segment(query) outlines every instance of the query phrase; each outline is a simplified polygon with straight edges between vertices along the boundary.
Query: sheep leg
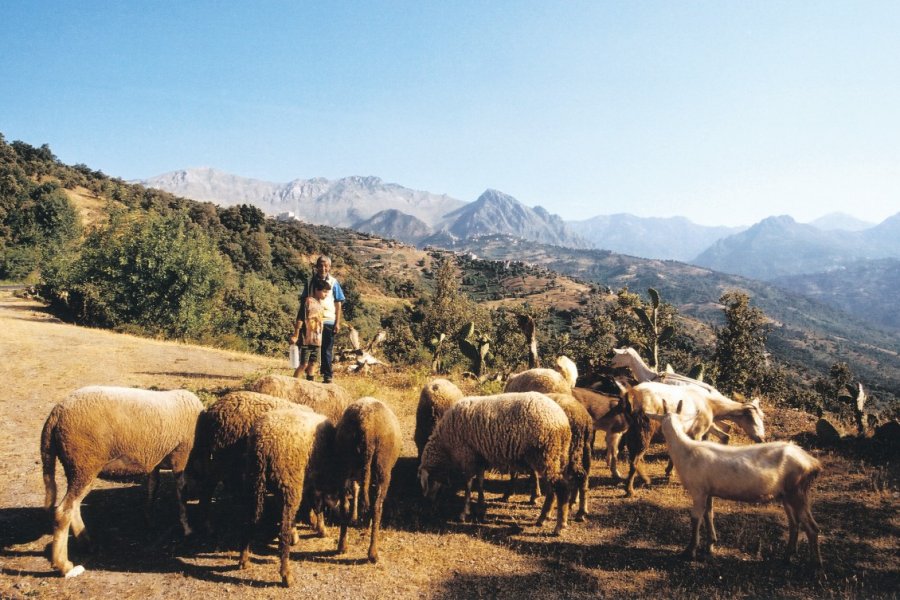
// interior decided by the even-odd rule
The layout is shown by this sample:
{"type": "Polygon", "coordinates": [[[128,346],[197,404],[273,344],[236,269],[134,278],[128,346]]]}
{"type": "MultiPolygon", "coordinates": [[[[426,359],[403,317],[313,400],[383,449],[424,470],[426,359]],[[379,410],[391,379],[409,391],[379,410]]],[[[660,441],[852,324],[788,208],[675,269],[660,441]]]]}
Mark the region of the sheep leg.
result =
{"type": "Polygon", "coordinates": [[[363,480],[360,486],[362,494],[361,493],[360,512],[364,517],[368,515],[371,506],[370,501],[370,493],[372,481],[372,465],[373,457],[371,454],[372,450],[369,450],[369,456],[366,456],[363,471],[363,480]]]}
{"type": "MultiPolygon", "coordinates": [[[[568,485],[565,479],[561,479],[554,483],[551,488],[557,497],[557,523],[554,531],[554,535],[559,535],[568,525],[567,521],[569,508],[568,497],[568,485]]],[[[551,495],[548,491],[548,497],[551,495]]]]}
{"type": "MultiPolygon", "coordinates": [[[[251,502],[247,502],[248,511],[251,511],[246,521],[243,535],[242,548],[239,559],[239,569],[245,569],[249,566],[250,552],[250,547],[254,531],[257,527],[261,519],[263,513],[266,489],[266,482],[263,469],[262,471],[258,464],[254,467],[260,471],[251,475],[250,480],[254,482],[254,486],[251,492],[253,494],[251,502]]],[[[293,516],[291,516],[288,522],[293,523],[293,516]]]]}
{"type": "Polygon", "coordinates": [[[706,550],[709,555],[713,554],[718,540],[714,524],[713,496],[709,496],[707,500],[706,509],[704,515],[704,519],[707,530],[707,545],[706,550]]]}
{"type": "Polygon", "coordinates": [[[370,544],[368,554],[368,560],[373,563],[378,562],[378,544],[380,532],[380,524],[382,516],[383,505],[391,479],[391,472],[388,470],[379,477],[379,479],[370,527],[371,531],[370,538],[370,544]]]}
{"type": "Polygon", "coordinates": [[[478,472],[477,478],[478,486],[478,507],[475,514],[476,520],[480,520],[483,522],[486,511],[486,504],[484,492],[484,471],[483,469],[478,472]]]}
{"type": "Polygon", "coordinates": [[[188,520],[187,513],[187,506],[184,496],[187,483],[185,477],[183,470],[182,472],[176,474],[175,484],[176,501],[178,506],[179,518],[183,531],[185,537],[190,536],[193,532],[188,520]]]}
{"type": "Polygon", "coordinates": [[[533,484],[532,487],[532,493],[529,502],[532,505],[536,504],[537,498],[541,496],[541,490],[539,477],[536,472],[532,471],[531,478],[533,484]]]}
{"type": "Polygon", "coordinates": [[[290,587],[293,581],[290,566],[290,549],[293,536],[294,518],[299,507],[300,501],[299,497],[295,498],[293,492],[281,493],[283,503],[282,507],[281,528],[279,538],[280,560],[280,574],[282,578],[282,585],[285,587],[290,587]]]}
{"type": "Polygon", "coordinates": [[[514,491],[515,484],[517,477],[517,471],[513,470],[510,474],[505,493],[504,494],[501,499],[504,502],[508,502],[510,499],[514,491]]]}
{"type": "Polygon", "coordinates": [[[588,513],[587,506],[587,497],[589,478],[588,473],[583,476],[578,476],[578,485],[572,498],[574,503],[575,498],[577,495],[579,502],[579,508],[574,517],[574,521],[581,522],[585,521],[588,513]]]}
{"type": "MultiPolygon", "coordinates": [[[[83,474],[76,474],[68,483],[66,494],[59,506],[55,509],[54,518],[54,531],[51,550],[51,564],[65,576],[75,576],[84,571],[82,567],[76,567],[68,559],[68,534],[76,511],[80,511],[80,503],[90,490],[93,481],[99,469],[90,476],[83,474]]],[[[83,527],[80,534],[84,535],[83,527]]]]}
{"type": "Polygon", "coordinates": [[[549,514],[549,513],[553,506],[555,496],[555,492],[552,491],[546,495],[541,512],[535,524],[537,527],[541,527],[544,523],[549,514]]]}
{"type": "Polygon", "coordinates": [[[472,487],[475,476],[471,476],[466,479],[465,488],[465,492],[464,507],[459,519],[462,522],[466,522],[470,514],[471,495],[472,487]]]}
{"type": "Polygon", "coordinates": [[[159,478],[160,466],[158,465],[147,475],[146,486],[146,501],[144,509],[145,523],[148,525],[153,522],[152,513],[152,509],[153,505],[156,500],[159,487],[159,478]]]}
{"type": "Polygon", "coordinates": [[[353,481],[352,486],[352,507],[351,522],[356,523],[359,518],[360,485],[357,481],[353,481]]]}
{"type": "Polygon", "coordinates": [[[81,513],[81,504],[79,501],[73,508],[71,527],[72,532],[80,548],[87,551],[90,551],[92,546],[91,541],[86,529],[81,513]]]}
{"type": "Polygon", "coordinates": [[[347,552],[348,545],[347,542],[347,532],[351,516],[351,509],[352,497],[355,497],[356,491],[352,484],[345,487],[341,495],[340,515],[341,519],[340,531],[337,550],[337,554],[343,554],[347,552]]]}

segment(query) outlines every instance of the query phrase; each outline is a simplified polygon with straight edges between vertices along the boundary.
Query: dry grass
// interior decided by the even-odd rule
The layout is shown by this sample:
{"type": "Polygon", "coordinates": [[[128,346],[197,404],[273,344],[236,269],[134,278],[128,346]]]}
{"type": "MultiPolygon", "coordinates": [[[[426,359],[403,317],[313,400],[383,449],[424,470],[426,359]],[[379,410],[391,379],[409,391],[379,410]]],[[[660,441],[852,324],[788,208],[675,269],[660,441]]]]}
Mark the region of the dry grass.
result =
{"type": "MultiPolygon", "coordinates": [[[[636,498],[624,499],[621,486],[613,486],[600,456],[592,470],[589,521],[573,524],[560,538],[532,525],[539,508],[526,504],[525,488],[507,504],[500,501],[502,479],[494,474],[487,483],[488,505],[484,523],[459,523],[452,518],[461,508],[461,495],[450,497],[434,512],[420,501],[415,474],[414,417],[419,391],[428,376],[422,372],[337,377],[355,396],[372,395],[384,400],[397,412],[406,438],[385,509],[381,564],[366,564],[366,531],[352,531],[349,555],[335,556],[335,532],[325,540],[305,534],[292,553],[297,589],[280,589],[275,546],[257,547],[250,570],[238,571],[234,532],[214,542],[181,539],[172,500],[172,481],[166,478],[153,523],[145,526],[141,509],[142,489],[134,483],[101,482],[84,503],[84,519],[99,545],[94,553],[70,552],[88,571],[70,582],[52,573],[45,553],[50,523],[40,507],[43,495],[38,454],[39,429],[51,406],[71,390],[89,383],[208,389],[236,386],[265,371],[287,373],[286,362],[138,338],[59,324],[30,302],[0,297],[0,356],[5,382],[0,440],[3,484],[0,488],[0,598],[200,598],[236,595],[249,599],[281,597],[428,598],[646,597],[687,598],[771,597],[802,598],[896,597],[900,564],[897,553],[898,503],[896,463],[870,464],[847,452],[812,450],[826,466],[814,493],[813,511],[823,530],[824,571],[818,572],[802,564],[782,565],[781,556],[786,535],[781,507],[716,503],[720,553],[702,562],[686,563],[676,557],[688,535],[688,499],[676,480],[663,480],[664,446],[657,446],[650,452],[651,489],[638,488],[636,498]]],[[[797,411],[775,411],[769,421],[776,437],[808,439],[814,419],[797,411]]],[[[460,382],[472,393],[476,384],[460,382]]],[[[805,539],[799,553],[807,559],[805,539]]]]}

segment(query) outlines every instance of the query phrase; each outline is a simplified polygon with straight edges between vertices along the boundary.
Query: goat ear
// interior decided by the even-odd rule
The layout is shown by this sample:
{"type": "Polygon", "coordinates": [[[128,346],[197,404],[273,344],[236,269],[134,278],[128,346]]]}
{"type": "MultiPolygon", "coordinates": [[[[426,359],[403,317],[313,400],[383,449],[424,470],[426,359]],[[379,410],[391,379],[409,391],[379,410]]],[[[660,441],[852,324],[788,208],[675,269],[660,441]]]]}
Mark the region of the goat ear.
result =
{"type": "Polygon", "coordinates": [[[752,399],[751,404],[757,408],[761,408],[760,399],[757,397],[756,397],[752,399]]]}
{"type": "Polygon", "coordinates": [[[669,411],[667,402],[664,399],[662,402],[662,409],[663,409],[662,413],[663,415],[667,415],[669,411]]]}
{"type": "Polygon", "coordinates": [[[683,400],[679,400],[676,410],[676,414],[681,414],[683,406],[683,400]]]}
{"type": "Polygon", "coordinates": [[[742,402],[746,402],[746,398],[742,393],[738,392],[734,392],[733,394],[733,398],[735,401],[742,402]]]}

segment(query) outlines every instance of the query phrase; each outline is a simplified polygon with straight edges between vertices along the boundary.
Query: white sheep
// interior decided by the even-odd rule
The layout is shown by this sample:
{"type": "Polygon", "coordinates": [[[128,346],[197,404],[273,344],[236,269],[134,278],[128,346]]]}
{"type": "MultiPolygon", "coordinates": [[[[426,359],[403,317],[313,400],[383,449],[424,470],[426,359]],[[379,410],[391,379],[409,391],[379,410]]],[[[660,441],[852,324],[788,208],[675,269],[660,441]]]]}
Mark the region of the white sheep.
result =
{"type": "Polygon", "coordinates": [[[58,457],[65,470],[67,482],[66,494],[54,513],[54,527],[51,556],[51,565],[67,577],[74,577],[85,571],[81,565],[76,567],[68,559],[67,542],[70,526],[77,541],[84,544],[90,544],[79,506],[100,474],[148,474],[148,506],[155,493],[160,468],[165,465],[171,468],[176,479],[176,496],[181,524],[185,535],[191,532],[182,495],[185,484],[183,474],[193,443],[197,419],[204,407],[197,396],[187,390],[153,391],[131,388],[103,386],[90,386],[75,391],[52,409],[43,427],[40,446],[45,488],[45,508],[51,510],[56,502],[55,464],[58,457]]]}
{"type": "MultiPolygon", "coordinates": [[[[560,356],[557,360],[558,369],[540,368],[534,368],[510,376],[504,388],[504,393],[523,392],[538,392],[546,394],[570,394],[577,378],[577,367],[568,357],[560,356]]],[[[529,502],[533,504],[541,494],[539,478],[532,473],[532,492],[529,502]]],[[[517,473],[513,470],[503,500],[508,501],[512,494],[515,484],[517,473]]]]}
{"type": "MultiPolygon", "coordinates": [[[[484,506],[483,485],[484,470],[491,468],[504,472],[521,471],[535,472],[546,479],[558,499],[556,535],[567,526],[568,508],[568,483],[565,477],[572,434],[566,414],[556,402],[541,393],[525,392],[463,398],[450,407],[436,426],[424,449],[418,472],[423,493],[433,500],[440,488],[448,484],[453,474],[461,474],[465,482],[465,505],[460,518],[464,520],[470,515],[472,483],[476,476],[479,480],[479,505],[484,506]]],[[[554,494],[549,492],[537,524],[543,524],[553,503],[554,494]]]]}
{"type": "Polygon", "coordinates": [[[343,554],[347,549],[347,530],[351,514],[349,505],[357,490],[361,489],[361,509],[363,513],[371,506],[369,561],[377,563],[379,533],[384,501],[391,481],[392,471],[402,451],[402,435],[398,419],[386,404],[376,398],[364,397],[348,406],[336,428],[335,441],[335,470],[339,481],[341,498],[341,524],[338,553],[343,554]],[[374,503],[370,503],[370,487],[374,483],[376,489],[374,503]]]}
{"type": "Polygon", "coordinates": [[[682,405],[680,401],[674,414],[668,412],[668,407],[664,407],[663,415],[648,415],[652,419],[659,420],[680,480],[693,501],[691,512],[692,537],[683,555],[694,559],[699,542],[700,518],[705,521],[707,529],[707,551],[711,554],[718,540],[713,521],[713,497],[746,502],[765,502],[777,499],[782,501],[789,525],[789,538],[784,560],[789,560],[796,552],[799,528],[803,528],[810,545],[812,555],[821,567],[822,562],[818,541],[819,528],[812,516],[810,508],[810,489],[821,470],[820,462],[793,443],[775,442],[736,447],[694,440],[686,434],[681,415],[682,405]]]}
{"type": "Polygon", "coordinates": [[[334,445],[335,428],[326,416],[294,407],[266,412],[252,426],[247,444],[247,480],[252,502],[248,503],[248,514],[239,561],[239,569],[245,569],[249,565],[250,547],[254,532],[262,516],[266,491],[272,491],[281,502],[281,527],[279,536],[280,570],[283,585],[289,588],[293,580],[289,564],[290,546],[294,541],[293,522],[304,496],[312,500],[317,481],[333,468],[331,461],[334,445]]]}
{"type": "Polygon", "coordinates": [[[454,384],[445,378],[437,378],[427,382],[421,391],[416,413],[416,422],[414,438],[418,453],[418,458],[421,459],[422,452],[434,427],[448,407],[464,396],[463,392],[454,384]]]}
{"type": "Polygon", "coordinates": [[[540,392],[544,394],[567,394],[573,388],[560,372],[553,369],[540,368],[538,369],[530,369],[510,376],[503,390],[505,392],[540,392]]]}
{"type": "Polygon", "coordinates": [[[353,400],[350,394],[340,386],[334,383],[323,383],[310,381],[282,375],[265,375],[248,387],[252,391],[265,394],[289,400],[295,403],[309,406],[316,412],[326,415],[335,426],[339,420],[344,410],[353,400]]]}

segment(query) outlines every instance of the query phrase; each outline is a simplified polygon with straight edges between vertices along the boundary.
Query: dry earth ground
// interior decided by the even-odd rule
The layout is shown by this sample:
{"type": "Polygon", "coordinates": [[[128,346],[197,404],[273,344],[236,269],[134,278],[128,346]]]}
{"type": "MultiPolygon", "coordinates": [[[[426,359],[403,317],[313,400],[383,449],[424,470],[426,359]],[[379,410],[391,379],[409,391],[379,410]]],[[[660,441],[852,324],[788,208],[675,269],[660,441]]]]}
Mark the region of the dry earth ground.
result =
{"type": "MultiPolygon", "coordinates": [[[[250,570],[238,571],[234,539],[182,540],[174,510],[171,478],[166,478],[152,525],[144,525],[141,488],[137,483],[101,482],[87,498],[82,514],[98,546],[90,555],[72,548],[70,555],[88,571],[68,581],[52,572],[46,555],[50,523],[42,509],[43,493],[38,445],[41,426],[52,405],[74,389],[91,383],[210,391],[241,385],[245,378],[269,371],[286,373],[285,361],[139,338],[59,323],[36,304],[0,291],[0,368],[4,389],[0,412],[0,598],[214,598],[240,594],[244,598],[402,598],[693,597],[716,598],[751,597],[819,598],[842,597],[895,597],[899,591],[897,464],[874,465],[835,451],[813,450],[826,466],[815,491],[813,511],[823,530],[824,571],[818,573],[802,564],[785,567],[780,559],[786,536],[783,513],[777,505],[753,507],[718,501],[719,554],[703,562],[687,563],[675,558],[688,536],[688,500],[676,479],[663,481],[663,446],[656,447],[649,466],[655,484],[649,489],[639,488],[635,498],[623,499],[621,486],[613,486],[603,460],[596,460],[592,475],[591,514],[586,523],[575,523],[560,537],[551,537],[552,523],[539,530],[531,525],[538,512],[521,493],[509,503],[499,501],[500,478],[488,481],[488,510],[485,524],[455,522],[462,499],[457,495],[435,515],[420,504],[415,479],[414,414],[421,378],[391,373],[372,378],[343,375],[338,380],[356,394],[382,396],[398,413],[407,439],[386,506],[380,564],[365,563],[366,539],[363,529],[353,531],[349,555],[335,556],[335,530],[327,540],[310,537],[307,529],[291,555],[298,584],[291,590],[280,589],[275,546],[258,543],[250,570]]],[[[809,437],[814,420],[793,410],[770,413],[769,426],[774,438],[809,437]]],[[[808,556],[804,539],[800,548],[802,560],[808,556]]],[[[65,483],[57,469],[61,494],[65,483]]]]}

